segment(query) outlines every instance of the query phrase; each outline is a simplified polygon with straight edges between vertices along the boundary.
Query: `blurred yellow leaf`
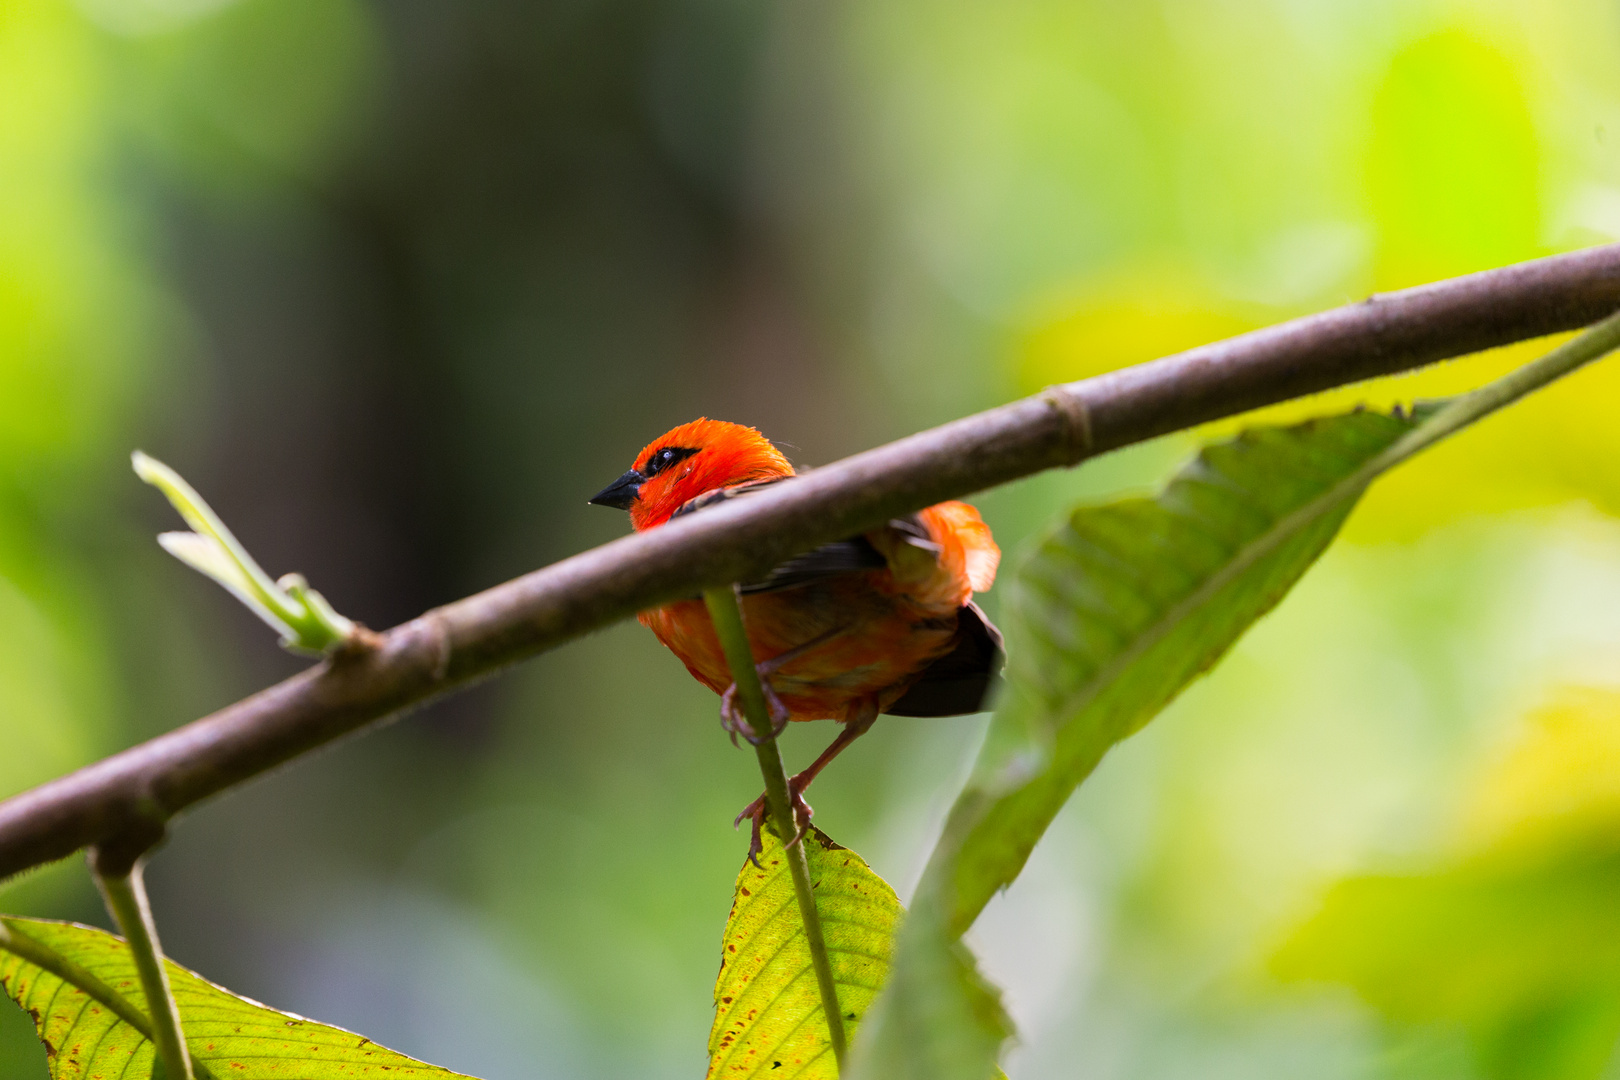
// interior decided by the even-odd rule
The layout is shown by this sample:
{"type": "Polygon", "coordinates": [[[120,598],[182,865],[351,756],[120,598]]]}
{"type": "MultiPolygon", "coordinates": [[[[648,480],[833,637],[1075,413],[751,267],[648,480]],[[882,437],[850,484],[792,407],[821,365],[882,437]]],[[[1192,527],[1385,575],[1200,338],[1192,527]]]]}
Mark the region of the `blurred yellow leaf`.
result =
{"type": "Polygon", "coordinates": [[[1105,280],[1090,282],[1033,307],[1014,346],[1019,387],[1028,394],[1048,385],[1082,379],[1243,333],[1275,320],[1262,309],[1246,309],[1204,286],[1195,276],[1177,267],[1146,266],[1124,271],[1105,280]]]}
{"type": "Polygon", "coordinates": [[[1620,835],[1620,693],[1587,689],[1568,690],[1556,701],[1537,711],[1530,719],[1526,733],[1510,752],[1488,767],[1465,801],[1462,825],[1463,843],[1468,849],[1505,851],[1541,848],[1596,837],[1603,843],[1609,835],[1620,835]]]}
{"type": "Polygon", "coordinates": [[[1516,65],[1502,50],[1462,28],[1452,27],[1417,41],[1395,55],[1373,99],[1371,139],[1367,168],[1368,193],[1378,234],[1376,277],[1379,289],[1398,288],[1540,254],[1541,208],[1538,173],[1541,150],[1516,65]]]}

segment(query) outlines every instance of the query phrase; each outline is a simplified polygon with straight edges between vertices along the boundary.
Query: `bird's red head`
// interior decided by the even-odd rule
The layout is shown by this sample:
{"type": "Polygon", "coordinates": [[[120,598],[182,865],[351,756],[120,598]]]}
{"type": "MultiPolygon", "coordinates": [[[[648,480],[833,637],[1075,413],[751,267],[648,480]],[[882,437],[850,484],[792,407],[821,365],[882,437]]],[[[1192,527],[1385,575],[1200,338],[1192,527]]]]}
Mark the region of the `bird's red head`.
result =
{"type": "Polygon", "coordinates": [[[794,475],[794,469],[787,459],[757,429],[733,423],[702,418],[675,428],[645,446],[632,468],[589,502],[628,510],[634,529],[645,530],[665,523],[682,504],[708,491],[751,481],[794,475]]]}

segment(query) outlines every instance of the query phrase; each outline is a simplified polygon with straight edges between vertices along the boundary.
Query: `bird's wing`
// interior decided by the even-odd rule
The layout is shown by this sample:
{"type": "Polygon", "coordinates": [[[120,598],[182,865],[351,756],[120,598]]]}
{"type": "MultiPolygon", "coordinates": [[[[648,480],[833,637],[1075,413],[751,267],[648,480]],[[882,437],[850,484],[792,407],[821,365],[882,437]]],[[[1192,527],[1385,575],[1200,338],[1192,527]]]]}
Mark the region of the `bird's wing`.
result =
{"type": "MultiPolygon", "coordinates": [[[[882,554],[862,535],[848,539],[831,542],[786,560],[760,579],[742,584],[739,590],[745,595],[797,587],[840,575],[883,568],[888,565],[882,554]]],[[[714,489],[690,500],[675,511],[672,518],[695,512],[740,497],[755,493],[791,477],[780,477],[714,489]]],[[[926,530],[920,533],[926,539],[926,530]]]]}
{"type": "Polygon", "coordinates": [[[969,602],[958,610],[958,629],[952,650],[932,662],[906,692],[884,711],[892,716],[937,717],[969,714],[985,710],[990,690],[996,681],[1003,659],[1002,635],[976,604],[969,602]]]}
{"type": "Polygon", "coordinates": [[[793,588],[845,574],[885,568],[888,562],[864,536],[829,543],[789,559],[773,568],[763,579],[741,584],[740,591],[744,595],[793,588]]]}

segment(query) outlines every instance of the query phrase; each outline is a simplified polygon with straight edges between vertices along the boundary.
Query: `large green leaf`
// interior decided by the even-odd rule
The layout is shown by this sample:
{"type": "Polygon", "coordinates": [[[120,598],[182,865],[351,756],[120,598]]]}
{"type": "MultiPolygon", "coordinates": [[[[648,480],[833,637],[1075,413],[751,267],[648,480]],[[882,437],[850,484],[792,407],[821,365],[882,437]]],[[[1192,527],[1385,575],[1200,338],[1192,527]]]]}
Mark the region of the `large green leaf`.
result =
{"type": "MultiPolygon", "coordinates": [[[[710,1037],[710,1079],[833,1080],[838,1075],[793,886],[779,840],[768,829],[763,831],[762,869],[746,861],[737,879],[733,907],[724,932],[720,973],[715,988],[716,1014],[710,1037]]],[[[847,1032],[854,1032],[887,976],[902,908],[892,888],[859,857],[813,828],[803,841],[847,1032]]]]}
{"type": "Polygon", "coordinates": [[[1078,509],[1041,543],[1017,574],[1008,603],[1008,687],[973,775],[954,807],[921,883],[910,919],[923,929],[905,934],[893,984],[856,1047],[851,1075],[862,1080],[921,1080],[934,1075],[925,1044],[952,1048],[953,1074],[968,1078],[991,1077],[1004,1026],[984,1010],[971,981],[923,977],[961,947],[957,939],[997,890],[1012,882],[1058,810],[1111,746],[1136,730],[1222,655],[1250,624],[1275,605],[1324,549],[1367,484],[1415,426],[1408,416],[1359,412],[1284,428],[1258,428],[1206,449],[1157,496],[1078,509]],[[974,1015],[982,1019],[971,1035],[962,1026],[974,1015]]]}
{"type": "MultiPolygon", "coordinates": [[[[46,1049],[51,1080],[149,1078],[153,1068],[153,1045],[144,1033],[150,1029],[138,976],[123,939],[91,927],[55,921],[0,917],[0,988],[31,1015],[46,1049]]],[[[426,1080],[464,1076],[386,1049],[356,1034],[273,1009],[230,993],[170,961],[168,973],[199,1079],[282,1080],[426,1080]]]]}
{"type": "Polygon", "coordinates": [[[1409,416],[1356,412],[1292,426],[1252,428],[1232,440],[1205,448],[1158,496],[1077,509],[1035,549],[1013,580],[1008,603],[1008,688],[974,777],[953,810],[946,834],[924,877],[923,890],[938,889],[947,928],[960,935],[997,890],[1012,882],[1055,814],[1110,747],[1138,729],[1224,654],[1251,624],[1275,605],[1325,549],[1371,478],[1363,469],[1415,428],[1409,416]]]}
{"type": "Polygon", "coordinates": [[[997,1022],[976,1006],[972,984],[938,979],[926,993],[937,1000],[940,986],[962,986],[956,1003],[889,1000],[920,991],[916,973],[935,969],[997,889],[1010,885],[1055,814],[1110,747],[1140,727],[1227,650],[1249,625],[1276,604],[1324,549],[1366,487],[1382,473],[1459,430],[1620,347],[1620,314],[1615,314],[1525,366],[1458,399],[1422,407],[1415,417],[1358,412],[1287,427],[1250,429],[1231,442],[1209,447],[1157,497],[1077,510],[1036,551],[1018,573],[1010,601],[1009,691],[999,707],[973,775],[955,803],[921,881],[909,920],[924,930],[903,934],[891,981],[852,1052],[852,1080],[924,1080],[932,1053],[916,1049],[919,1040],[958,1048],[959,1076],[992,1076],[997,1022]],[[964,1017],[981,1016],[977,1039],[965,1039],[958,1029],[964,1017]],[[933,1017],[927,1030],[908,1022],[919,1015],[933,1017]]]}

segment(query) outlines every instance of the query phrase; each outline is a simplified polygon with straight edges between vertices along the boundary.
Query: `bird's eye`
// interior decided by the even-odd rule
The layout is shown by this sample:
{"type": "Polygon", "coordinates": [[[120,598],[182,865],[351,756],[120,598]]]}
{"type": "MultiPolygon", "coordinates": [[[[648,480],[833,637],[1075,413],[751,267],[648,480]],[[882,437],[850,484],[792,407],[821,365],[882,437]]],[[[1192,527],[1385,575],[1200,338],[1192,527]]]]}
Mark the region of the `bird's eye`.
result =
{"type": "Polygon", "coordinates": [[[654,452],[649,458],[646,465],[642,470],[644,475],[649,478],[656,475],[668,467],[697,453],[697,449],[680,447],[664,447],[654,452]]]}

